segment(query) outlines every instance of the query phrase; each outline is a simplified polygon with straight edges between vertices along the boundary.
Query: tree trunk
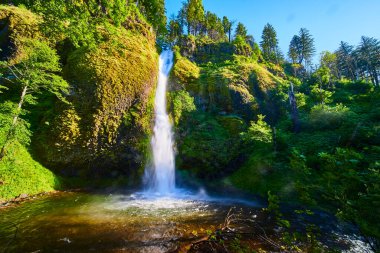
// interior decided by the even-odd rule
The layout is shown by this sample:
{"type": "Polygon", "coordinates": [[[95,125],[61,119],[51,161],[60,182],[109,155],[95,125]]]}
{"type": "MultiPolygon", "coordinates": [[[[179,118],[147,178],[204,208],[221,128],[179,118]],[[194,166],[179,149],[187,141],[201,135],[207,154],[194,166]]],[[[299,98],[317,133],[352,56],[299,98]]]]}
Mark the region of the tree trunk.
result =
{"type": "Polygon", "coordinates": [[[273,146],[274,154],[277,154],[277,131],[276,127],[274,127],[272,128],[272,132],[273,146]]]}
{"type": "Polygon", "coordinates": [[[299,131],[299,115],[296,101],[296,97],[295,97],[293,84],[291,84],[291,87],[289,91],[289,100],[291,108],[291,117],[293,124],[293,129],[295,133],[298,133],[299,131]]]}
{"type": "Polygon", "coordinates": [[[374,69],[373,74],[376,88],[377,87],[379,87],[379,76],[376,69],[374,69]]]}
{"type": "Polygon", "coordinates": [[[5,153],[7,144],[11,138],[12,133],[14,129],[20,114],[21,109],[26,95],[28,88],[29,87],[25,86],[24,87],[21,94],[20,100],[18,105],[16,114],[14,116],[12,124],[9,130],[8,131],[5,142],[2,147],[0,153],[0,162],[5,155],[5,153]]]}

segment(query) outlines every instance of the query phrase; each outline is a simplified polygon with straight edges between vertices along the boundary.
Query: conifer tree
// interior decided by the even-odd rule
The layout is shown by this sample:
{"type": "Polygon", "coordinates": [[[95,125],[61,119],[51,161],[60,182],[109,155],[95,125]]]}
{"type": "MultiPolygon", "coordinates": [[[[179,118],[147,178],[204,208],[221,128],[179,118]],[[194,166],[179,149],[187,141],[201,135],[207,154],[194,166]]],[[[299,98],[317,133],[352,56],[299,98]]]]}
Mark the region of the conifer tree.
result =
{"type": "Polygon", "coordinates": [[[247,37],[247,33],[248,33],[247,29],[244,25],[243,23],[239,22],[236,28],[235,33],[235,37],[241,36],[239,37],[245,38],[247,37]]]}
{"type": "Polygon", "coordinates": [[[224,16],[222,21],[224,30],[224,33],[228,35],[228,41],[231,42],[232,29],[233,23],[233,22],[229,20],[226,16],[224,16]]]}
{"type": "Polygon", "coordinates": [[[278,63],[278,50],[279,52],[277,34],[273,26],[268,23],[264,28],[262,35],[262,40],[260,44],[262,49],[264,59],[271,62],[278,63]]]}
{"type": "Polygon", "coordinates": [[[343,76],[352,80],[356,80],[357,78],[356,69],[356,65],[357,65],[353,54],[354,48],[354,47],[345,42],[342,41],[338,49],[335,53],[337,57],[337,63],[339,71],[343,76]]]}
{"type": "Polygon", "coordinates": [[[203,23],[205,14],[204,13],[204,9],[202,0],[188,0],[187,4],[185,5],[186,7],[186,17],[188,29],[188,33],[194,35],[198,35],[201,29],[202,23],[203,23]]]}
{"type": "Polygon", "coordinates": [[[299,32],[299,35],[295,35],[292,39],[290,43],[288,55],[290,59],[291,59],[293,63],[303,64],[307,65],[311,63],[312,58],[314,55],[316,50],[315,49],[314,40],[310,33],[307,29],[303,28],[301,28],[299,32]]]}
{"type": "Polygon", "coordinates": [[[360,68],[361,72],[362,72],[369,76],[371,80],[375,86],[379,87],[379,79],[380,57],[380,43],[377,39],[363,36],[361,40],[360,44],[356,51],[357,52],[358,64],[360,68]]]}

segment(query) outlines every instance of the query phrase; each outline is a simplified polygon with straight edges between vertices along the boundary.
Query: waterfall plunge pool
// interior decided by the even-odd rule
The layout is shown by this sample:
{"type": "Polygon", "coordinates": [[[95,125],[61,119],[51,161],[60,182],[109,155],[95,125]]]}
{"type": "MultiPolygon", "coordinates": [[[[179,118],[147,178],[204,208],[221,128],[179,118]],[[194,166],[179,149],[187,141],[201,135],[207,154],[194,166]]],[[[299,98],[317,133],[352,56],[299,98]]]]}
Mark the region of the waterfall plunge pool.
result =
{"type": "MultiPolygon", "coordinates": [[[[191,195],[181,194],[166,197],[152,196],[145,193],[117,194],[73,193],[68,192],[43,197],[11,207],[0,209],[0,252],[178,252],[205,236],[210,232],[218,229],[223,225],[231,206],[241,211],[243,220],[254,219],[261,229],[265,230],[270,239],[277,241],[277,227],[257,203],[246,200],[234,200],[226,198],[209,198],[205,194],[191,195]]],[[[316,218],[321,228],[322,238],[327,247],[337,247],[346,252],[371,252],[368,247],[360,240],[355,239],[351,230],[347,235],[341,225],[330,217],[322,214],[316,218]]],[[[248,241],[256,249],[261,248],[279,252],[267,245],[258,237],[251,235],[248,241]]],[[[290,217],[292,223],[302,228],[304,221],[290,217]]],[[[238,227],[245,224],[237,224],[232,225],[238,227]]]]}

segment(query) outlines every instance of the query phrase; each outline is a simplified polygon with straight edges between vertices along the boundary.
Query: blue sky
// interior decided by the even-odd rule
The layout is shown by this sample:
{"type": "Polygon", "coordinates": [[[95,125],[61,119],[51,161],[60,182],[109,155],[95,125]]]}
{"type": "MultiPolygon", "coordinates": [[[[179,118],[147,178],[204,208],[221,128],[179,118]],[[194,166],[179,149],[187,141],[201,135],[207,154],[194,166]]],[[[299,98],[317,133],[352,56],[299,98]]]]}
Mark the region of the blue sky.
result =
{"type": "MultiPolygon", "coordinates": [[[[345,41],[354,45],[358,44],[362,35],[373,37],[380,39],[380,0],[203,0],[205,9],[217,13],[219,17],[226,16],[233,20],[244,23],[257,42],[260,41],[263,27],[268,22],[274,26],[277,32],[281,48],[285,54],[291,39],[299,30],[302,27],[309,29],[315,40],[317,50],[316,61],[320,52],[325,50],[334,51],[339,45],[340,41],[345,41]]],[[[176,15],[182,4],[182,0],[166,0],[167,15],[170,17],[172,13],[176,15]]]]}

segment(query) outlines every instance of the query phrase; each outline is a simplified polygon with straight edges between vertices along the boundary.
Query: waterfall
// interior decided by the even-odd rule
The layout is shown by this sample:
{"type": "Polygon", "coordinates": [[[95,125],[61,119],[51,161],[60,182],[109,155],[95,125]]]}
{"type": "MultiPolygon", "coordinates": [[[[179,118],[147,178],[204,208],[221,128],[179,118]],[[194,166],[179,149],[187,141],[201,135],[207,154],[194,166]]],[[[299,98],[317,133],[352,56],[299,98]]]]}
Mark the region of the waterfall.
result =
{"type": "Polygon", "coordinates": [[[145,178],[148,183],[149,190],[161,195],[166,195],[174,192],[175,188],[175,160],[173,142],[173,137],[172,126],[167,111],[166,95],[168,82],[168,77],[173,64],[173,51],[167,50],[160,55],[159,64],[159,76],[155,99],[155,117],[154,134],[151,141],[151,145],[153,156],[153,163],[151,168],[146,171],[145,178]]]}

